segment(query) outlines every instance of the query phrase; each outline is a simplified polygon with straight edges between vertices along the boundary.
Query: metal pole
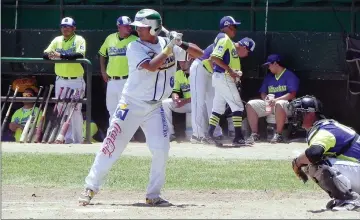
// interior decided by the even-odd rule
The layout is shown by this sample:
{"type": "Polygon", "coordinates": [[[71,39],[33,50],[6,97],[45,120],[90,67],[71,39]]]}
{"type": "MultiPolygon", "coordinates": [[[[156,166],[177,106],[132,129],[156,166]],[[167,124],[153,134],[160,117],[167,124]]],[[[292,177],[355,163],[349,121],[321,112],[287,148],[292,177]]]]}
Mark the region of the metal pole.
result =
{"type": "Polygon", "coordinates": [[[60,0],[60,22],[64,16],[64,0],[60,0]]]}
{"type": "Polygon", "coordinates": [[[91,105],[92,99],[91,95],[92,85],[92,65],[87,63],[86,66],[87,77],[86,90],[87,90],[86,94],[87,98],[86,111],[86,138],[85,143],[91,144],[91,133],[90,129],[91,123],[91,105]]]}
{"type": "Polygon", "coordinates": [[[355,1],[357,0],[352,0],[351,11],[351,34],[353,35],[356,31],[356,14],[354,8],[355,10],[355,1]]]}

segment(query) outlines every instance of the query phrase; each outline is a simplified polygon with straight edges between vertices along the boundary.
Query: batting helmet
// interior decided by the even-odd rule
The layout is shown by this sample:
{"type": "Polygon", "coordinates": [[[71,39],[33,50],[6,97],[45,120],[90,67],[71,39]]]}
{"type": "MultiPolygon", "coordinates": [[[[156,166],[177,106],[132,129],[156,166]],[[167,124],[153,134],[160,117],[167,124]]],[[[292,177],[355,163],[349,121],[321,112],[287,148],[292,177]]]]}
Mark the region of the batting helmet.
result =
{"type": "Polygon", "coordinates": [[[161,32],[162,28],[162,19],[160,14],[156,11],[152,9],[143,9],[139,11],[138,11],[135,16],[134,22],[131,23],[131,25],[138,27],[150,27],[150,34],[154,36],[156,36],[161,32]]]}

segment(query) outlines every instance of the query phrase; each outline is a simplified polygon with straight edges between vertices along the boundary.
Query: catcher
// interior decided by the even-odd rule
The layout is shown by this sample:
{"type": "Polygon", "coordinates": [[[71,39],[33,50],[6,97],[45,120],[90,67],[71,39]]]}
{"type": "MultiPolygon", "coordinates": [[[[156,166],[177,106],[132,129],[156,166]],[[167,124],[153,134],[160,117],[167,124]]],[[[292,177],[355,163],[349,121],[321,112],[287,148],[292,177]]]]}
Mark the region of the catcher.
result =
{"type": "Polygon", "coordinates": [[[307,140],[309,147],[306,151],[292,161],[292,167],[296,175],[306,182],[309,175],[324,191],[328,193],[332,200],[327,203],[326,208],[334,211],[347,210],[354,210],[360,207],[360,139],[358,134],[351,128],[331,119],[324,119],[321,102],[313,96],[304,96],[291,102],[289,108],[294,114],[294,120],[305,129],[308,131],[307,140]]]}

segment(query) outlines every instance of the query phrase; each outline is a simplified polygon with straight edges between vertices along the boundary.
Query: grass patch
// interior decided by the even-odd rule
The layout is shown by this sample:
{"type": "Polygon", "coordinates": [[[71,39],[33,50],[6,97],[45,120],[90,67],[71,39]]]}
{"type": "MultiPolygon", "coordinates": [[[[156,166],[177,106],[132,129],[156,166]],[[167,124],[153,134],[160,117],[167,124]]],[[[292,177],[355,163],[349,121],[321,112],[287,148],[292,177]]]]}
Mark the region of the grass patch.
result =
{"type": "MultiPolygon", "coordinates": [[[[304,184],[296,178],[293,172],[289,161],[267,160],[226,160],[222,159],[210,160],[176,158],[172,158],[168,161],[167,174],[166,189],[190,190],[209,189],[274,190],[290,191],[301,190],[310,190],[319,189],[310,180],[310,184],[304,184]]],[[[28,153],[2,153],[2,185],[24,185],[52,187],[60,187],[77,188],[82,186],[94,159],[94,155],[74,154],[50,154],[28,153]]],[[[145,190],[148,182],[151,158],[145,157],[139,157],[123,156],[115,163],[106,180],[104,187],[114,189],[137,190],[145,190]]]]}

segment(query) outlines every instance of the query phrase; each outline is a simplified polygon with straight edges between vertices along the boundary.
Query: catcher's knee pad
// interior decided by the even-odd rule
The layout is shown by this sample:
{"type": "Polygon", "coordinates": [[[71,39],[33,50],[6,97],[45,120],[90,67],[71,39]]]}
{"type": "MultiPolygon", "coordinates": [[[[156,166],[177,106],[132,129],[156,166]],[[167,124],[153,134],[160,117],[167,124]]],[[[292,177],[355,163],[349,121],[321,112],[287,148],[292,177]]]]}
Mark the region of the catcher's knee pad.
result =
{"type": "Polygon", "coordinates": [[[353,196],[351,188],[351,182],[347,177],[343,175],[337,170],[327,165],[310,165],[308,168],[307,173],[322,189],[328,193],[330,197],[341,200],[349,200],[353,199],[353,196]]]}

